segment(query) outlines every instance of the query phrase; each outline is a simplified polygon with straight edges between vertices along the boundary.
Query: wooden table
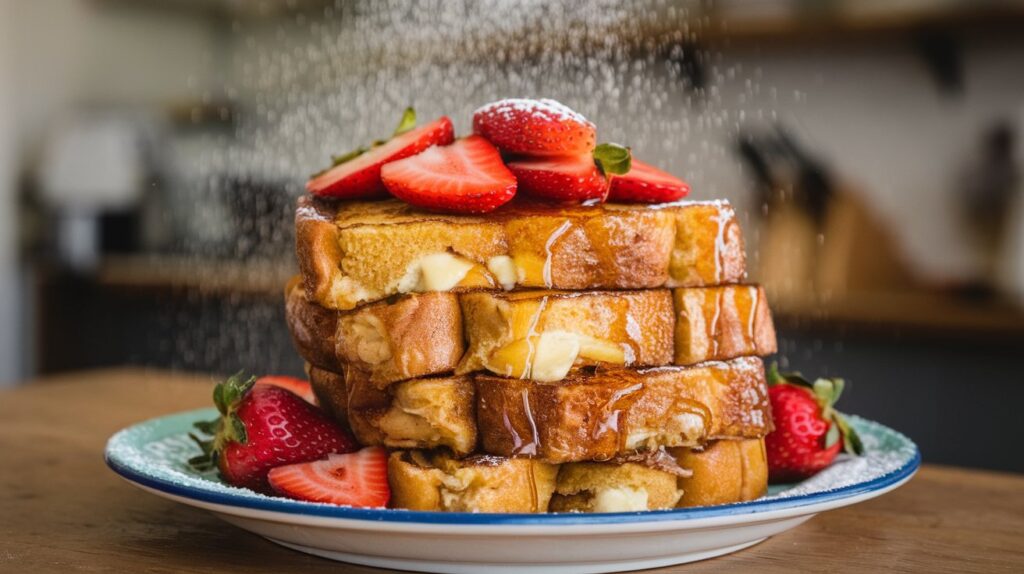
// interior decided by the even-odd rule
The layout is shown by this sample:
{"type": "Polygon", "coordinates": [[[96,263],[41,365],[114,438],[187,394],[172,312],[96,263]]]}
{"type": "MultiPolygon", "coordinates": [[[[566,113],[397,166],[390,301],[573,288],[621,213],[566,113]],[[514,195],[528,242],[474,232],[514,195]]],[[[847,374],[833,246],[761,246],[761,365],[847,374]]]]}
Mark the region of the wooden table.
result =
{"type": "MultiPolygon", "coordinates": [[[[377,569],[339,564],[286,549],[215,519],[209,514],[156,497],[128,485],[105,467],[102,454],[106,439],[121,427],[155,416],[207,404],[212,378],[143,370],[121,369],[81,373],[43,380],[0,394],[0,572],[167,572],[187,570],[209,572],[373,572],[377,569]]],[[[823,571],[1024,572],[1024,476],[975,471],[926,465],[909,484],[876,500],[820,515],[802,526],[733,555],[663,570],[667,572],[754,571],[758,572],[823,571]]],[[[1008,445],[1018,445],[1014,437],[1003,437],[1008,445]]]]}

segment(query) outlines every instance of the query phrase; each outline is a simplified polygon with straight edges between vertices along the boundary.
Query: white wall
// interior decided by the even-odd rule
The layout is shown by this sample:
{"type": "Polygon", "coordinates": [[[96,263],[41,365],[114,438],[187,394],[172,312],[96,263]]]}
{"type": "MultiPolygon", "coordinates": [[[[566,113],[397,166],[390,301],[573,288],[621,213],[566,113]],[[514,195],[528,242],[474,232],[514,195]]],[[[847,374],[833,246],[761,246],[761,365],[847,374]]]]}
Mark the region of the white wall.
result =
{"type": "Polygon", "coordinates": [[[0,195],[0,383],[9,383],[31,375],[30,343],[33,335],[25,330],[33,323],[28,317],[27,292],[18,288],[26,281],[17,266],[17,232],[15,187],[18,171],[32,161],[42,139],[67,114],[85,108],[126,109],[135,107],[162,109],[175,102],[192,102],[211,94],[217,84],[219,43],[212,21],[199,15],[152,7],[133,7],[127,2],[108,3],[85,0],[0,0],[0,195]]]}
{"type": "Polygon", "coordinates": [[[22,316],[19,310],[20,293],[19,276],[17,272],[17,229],[15,220],[16,162],[16,141],[13,118],[14,83],[13,72],[14,62],[12,46],[13,22],[12,14],[16,0],[0,0],[0,111],[0,144],[0,386],[10,384],[21,376],[23,368],[22,347],[19,341],[22,316]]]}

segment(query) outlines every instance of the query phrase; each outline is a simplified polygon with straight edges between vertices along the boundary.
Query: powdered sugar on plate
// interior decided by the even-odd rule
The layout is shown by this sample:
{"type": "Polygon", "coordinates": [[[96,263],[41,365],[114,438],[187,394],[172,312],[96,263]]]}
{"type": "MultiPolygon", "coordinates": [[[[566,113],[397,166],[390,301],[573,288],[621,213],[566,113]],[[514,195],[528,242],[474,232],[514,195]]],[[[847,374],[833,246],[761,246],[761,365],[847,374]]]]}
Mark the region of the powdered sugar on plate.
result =
{"type": "MultiPolygon", "coordinates": [[[[120,474],[140,476],[170,484],[185,490],[226,495],[239,500],[272,500],[273,498],[250,490],[231,486],[222,482],[214,471],[199,472],[189,466],[187,460],[201,452],[188,435],[195,421],[214,419],[217,415],[216,410],[211,408],[185,412],[149,420],[117,432],[108,442],[105,455],[108,461],[120,474]]],[[[864,456],[856,457],[843,455],[831,466],[814,477],[794,485],[773,486],[768,495],[760,500],[773,501],[811,494],[831,492],[846,487],[869,483],[905,468],[917,456],[917,448],[907,437],[883,425],[851,415],[848,420],[856,429],[865,447],[864,456]]],[[[294,502],[298,504],[322,507],[333,506],[316,503],[294,502]]]]}

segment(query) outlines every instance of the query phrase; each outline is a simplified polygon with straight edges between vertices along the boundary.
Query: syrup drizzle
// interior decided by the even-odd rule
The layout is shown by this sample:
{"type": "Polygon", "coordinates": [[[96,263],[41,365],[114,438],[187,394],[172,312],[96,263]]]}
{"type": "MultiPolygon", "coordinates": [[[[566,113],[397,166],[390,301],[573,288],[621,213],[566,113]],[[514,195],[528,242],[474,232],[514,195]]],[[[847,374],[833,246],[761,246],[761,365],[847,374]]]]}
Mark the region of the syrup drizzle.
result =
{"type": "Polygon", "coordinates": [[[521,446],[514,448],[513,455],[521,455],[536,456],[539,439],[536,424],[531,409],[529,399],[529,392],[527,388],[521,389],[521,395],[523,403],[524,413],[531,430],[531,439],[529,443],[523,444],[519,441],[521,446]]]}
{"type": "Polygon", "coordinates": [[[545,244],[545,262],[543,268],[543,277],[544,283],[547,288],[551,288],[553,284],[551,269],[552,263],[552,250],[556,241],[572,227],[572,221],[567,219],[551,234],[545,244]]]}
{"type": "Polygon", "coordinates": [[[546,295],[540,298],[537,304],[537,308],[532,317],[525,336],[525,340],[527,344],[527,355],[524,362],[523,371],[520,377],[522,379],[530,379],[532,376],[533,363],[536,352],[536,344],[539,340],[539,336],[537,329],[542,315],[548,304],[549,297],[546,295]]]}
{"type": "Polygon", "coordinates": [[[732,219],[730,215],[722,205],[716,205],[717,213],[710,218],[717,224],[717,229],[714,247],[714,251],[715,275],[714,279],[716,283],[721,282],[724,271],[724,255],[727,249],[726,240],[726,231],[728,224],[732,219]]]}
{"type": "Polygon", "coordinates": [[[755,286],[749,286],[748,291],[750,298],[749,314],[747,320],[746,332],[748,339],[752,346],[756,343],[755,338],[755,322],[757,315],[757,310],[760,304],[759,295],[759,289],[755,286]]]}

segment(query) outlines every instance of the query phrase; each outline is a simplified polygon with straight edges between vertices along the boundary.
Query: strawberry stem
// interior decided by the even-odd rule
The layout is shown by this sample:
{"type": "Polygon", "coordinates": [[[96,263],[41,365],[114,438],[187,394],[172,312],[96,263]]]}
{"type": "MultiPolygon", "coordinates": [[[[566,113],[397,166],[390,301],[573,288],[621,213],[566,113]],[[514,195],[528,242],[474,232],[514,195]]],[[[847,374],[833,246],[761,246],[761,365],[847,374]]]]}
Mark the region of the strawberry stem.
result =
{"type": "Polygon", "coordinates": [[[630,171],[632,163],[631,150],[627,147],[612,143],[604,143],[597,145],[593,152],[594,161],[598,168],[605,177],[609,177],[613,174],[618,175],[624,175],[630,171]]]}

